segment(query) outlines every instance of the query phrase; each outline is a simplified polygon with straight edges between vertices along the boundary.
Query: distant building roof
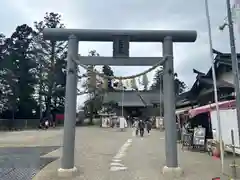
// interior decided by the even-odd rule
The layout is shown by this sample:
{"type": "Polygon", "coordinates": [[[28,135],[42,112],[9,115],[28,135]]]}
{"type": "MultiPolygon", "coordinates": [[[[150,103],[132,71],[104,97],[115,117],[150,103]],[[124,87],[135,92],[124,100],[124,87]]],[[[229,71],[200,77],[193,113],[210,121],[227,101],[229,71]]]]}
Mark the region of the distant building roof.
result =
{"type": "MultiPolygon", "coordinates": [[[[148,105],[159,104],[160,102],[160,92],[159,90],[157,91],[152,91],[146,92],[142,91],[144,92],[139,92],[139,94],[142,98],[146,104],[146,105],[150,106],[148,105]]],[[[163,100],[163,95],[162,97],[162,102],[163,100]]]]}
{"type": "MultiPolygon", "coordinates": [[[[160,91],[158,90],[154,91],[142,91],[138,92],[134,91],[125,91],[124,93],[124,97],[123,106],[128,107],[140,107],[151,106],[155,104],[159,104],[160,102],[160,91]]],[[[104,98],[103,103],[115,102],[118,106],[122,106],[122,92],[120,91],[114,92],[109,92],[104,95],[104,98]]],[[[189,97],[190,91],[186,92],[185,92],[176,97],[176,107],[190,104],[192,103],[189,101],[189,97]]],[[[163,95],[162,97],[162,103],[163,101],[163,95]]]]}
{"type": "Polygon", "coordinates": [[[145,106],[144,104],[134,91],[132,92],[125,91],[123,94],[121,91],[117,91],[115,92],[109,92],[104,95],[104,98],[103,103],[114,102],[118,104],[120,106],[122,106],[122,102],[124,106],[140,106],[144,107],[145,106]]]}
{"type": "Polygon", "coordinates": [[[122,96],[123,98],[123,105],[126,106],[136,106],[140,107],[149,106],[153,105],[155,103],[159,104],[160,100],[160,92],[158,91],[138,91],[140,92],[132,91],[124,91],[124,96],[121,91],[117,91],[115,92],[109,92],[104,95],[104,99],[103,102],[105,103],[112,102],[110,101],[116,102],[120,107],[122,104],[122,96]]]}

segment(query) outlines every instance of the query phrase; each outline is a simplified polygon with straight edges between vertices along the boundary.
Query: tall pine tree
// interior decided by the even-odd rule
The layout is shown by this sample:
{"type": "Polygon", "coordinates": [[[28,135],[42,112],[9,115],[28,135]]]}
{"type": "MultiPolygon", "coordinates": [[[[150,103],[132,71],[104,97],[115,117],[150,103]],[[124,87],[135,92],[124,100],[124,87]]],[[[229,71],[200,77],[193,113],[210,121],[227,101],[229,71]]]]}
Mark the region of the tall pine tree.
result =
{"type": "Polygon", "coordinates": [[[2,61],[2,66],[5,68],[2,72],[2,76],[4,76],[4,80],[2,82],[6,91],[5,95],[8,100],[8,106],[11,110],[13,120],[16,114],[18,118],[24,118],[32,116],[33,109],[32,108],[36,107],[35,102],[33,98],[34,92],[34,86],[36,85],[36,81],[34,69],[36,66],[31,45],[33,34],[32,28],[25,24],[17,27],[15,32],[12,35],[12,36],[5,41],[6,52],[2,61]]]}
{"type": "MultiPolygon", "coordinates": [[[[35,39],[35,51],[37,52],[38,70],[38,78],[39,82],[38,91],[41,98],[42,95],[46,112],[46,116],[50,114],[52,108],[57,109],[63,111],[65,94],[66,76],[66,61],[65,61],[67,54],[67,43],[65,42],[47,41],[43,39],[42,31],[46,28],[65,28],[64,24],[61,21],[61,15],[51,12],[46,14],[43,21],[37,22],[34,23],[34,29],[36,34],[35,39]]],[[[40,97],[38,101],[42,100],[40,97]]]]}
{"type": "MultiPolygon", "coordinates": [[[[163,80],[162,70],[158,69],[155,73],[152,86],[151,87],[152,90],[156,90],[157,88],[159,90],[161,86],[161,88],[162,92],[163,90],[163,85],[164,87],[163,80]]],[[[176,72],[174,75],[174,88],[176,89],[174,89],[176,96],[184,92],[186,88],[186,84],[178,78],[178,74],[176,72]]]]}

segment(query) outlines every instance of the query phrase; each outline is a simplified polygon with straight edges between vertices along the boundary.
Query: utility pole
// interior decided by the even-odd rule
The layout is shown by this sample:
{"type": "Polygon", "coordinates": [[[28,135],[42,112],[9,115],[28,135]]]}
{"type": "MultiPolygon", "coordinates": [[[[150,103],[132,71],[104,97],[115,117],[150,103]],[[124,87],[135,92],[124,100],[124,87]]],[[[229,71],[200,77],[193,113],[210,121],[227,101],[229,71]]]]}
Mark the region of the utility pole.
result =
{"type": "Polygon", "coordinates": [[[212,40],[212,35],[211,24],[209,10],[208,4],[208,0],[205,0],[205,9],[207,21],[209,41],[209,49],[212,66],[212,74],[214,90],[214,98],[216,106],[217,116],[217,120],[218,134],[218,138],[220,146],[221,165],[222,174],[224,171],[224,154],[223,150],[222,135],[221,121],[220,116],[218,101],[217,83],[215,69],[215,62],[213,53],[212,40]]]}
{"type": "Polygon", "coordinates": [[[160,115],[160,119],[161,117],[162,111],[161,107],[162,108],[161,104],[162,98],[162,88],[161,90],[162,86],[161,84],[162,80],[162,75],[160,75],[160,84],[159,85],[160,97],[159,101],[161,102],[159,103],[160,111],[159,109],[160,115]]]}
{"type": "Polygon", "coordinates": [[[160,108],[159,111],[160,115],[159,118],[160,122],[162,119],[162,125],[164,130],[164,118],[162,116],[162,87],[163,89],[162,82],[163,82],[162,79],[162,75],[161,73],[159,79],[160,77],[159,91],[160,91],[159,94],[160,92],[160,97],[159,102],[160,100],[159,107],[160,108]]]}
{"type": "Polygon", "coordinates": [[[122,87],[122,99],[121,97],[122,101],[121,114],[122,117],[124,117],[124,104],[123,106],[124,100],[124,88],[123,83],[121,89],[122,87]]]}
{"type": "Polygon", "coordinates": [[[237,115],[238,129],[239,143],[240,141],[240,98],[239,81],[239,76],[238,61],[236,51],[235,43],[235,39],[233,25],[232,15],[231,8],[230,0],[226,0],[227,6],[227,13],[228,21],[229,33],[230,43],[231,53],[232,69],[234,80],[235,87],[236,99],[236,109],[237,115]]]}

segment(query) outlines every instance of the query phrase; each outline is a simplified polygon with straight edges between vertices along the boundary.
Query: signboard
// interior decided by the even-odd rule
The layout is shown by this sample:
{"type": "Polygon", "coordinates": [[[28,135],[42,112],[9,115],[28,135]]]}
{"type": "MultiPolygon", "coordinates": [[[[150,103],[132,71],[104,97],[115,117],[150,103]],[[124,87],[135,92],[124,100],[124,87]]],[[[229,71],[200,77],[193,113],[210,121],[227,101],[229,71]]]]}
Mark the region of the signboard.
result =
{"type": "Polygon", "coordinates": [[[119,58],[123,57],[121,58],[128,58],[129,56],[129,40],[128,36],[117,36],[114,38],[113,45],[113,57],[119,58]]]}
{"type": "Polygon", "coordinates": [[[202,127],[196,127],[195,129],[194,127],[193,141],[193,145],[202,146],[206,145],[205,144],[206,129],[202,127]]]}

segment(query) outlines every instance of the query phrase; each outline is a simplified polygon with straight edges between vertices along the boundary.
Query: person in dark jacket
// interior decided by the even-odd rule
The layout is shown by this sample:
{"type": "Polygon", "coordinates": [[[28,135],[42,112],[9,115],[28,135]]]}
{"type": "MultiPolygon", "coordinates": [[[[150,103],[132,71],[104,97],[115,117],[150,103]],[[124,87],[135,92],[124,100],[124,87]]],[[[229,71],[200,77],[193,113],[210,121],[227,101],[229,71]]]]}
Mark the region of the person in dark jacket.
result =
{"type": "Polygon", "coordinates": [[[138,127],[139,125],[139,130],[144,130],[145,126],[145,124],[143,120],[139,120],[138,127]]]}
{"type": "Polygon", "coordinates": [[[138,126],[139,126],[140,136],[143,137],[144,132],[145,124],[143,120],[140,120],[138,126]]]}
{"type": "Polygon", "coordinates": [[[152,127],[152,123],[149,119],[146,123],[146,128],[149,135],[152,127]]]}

